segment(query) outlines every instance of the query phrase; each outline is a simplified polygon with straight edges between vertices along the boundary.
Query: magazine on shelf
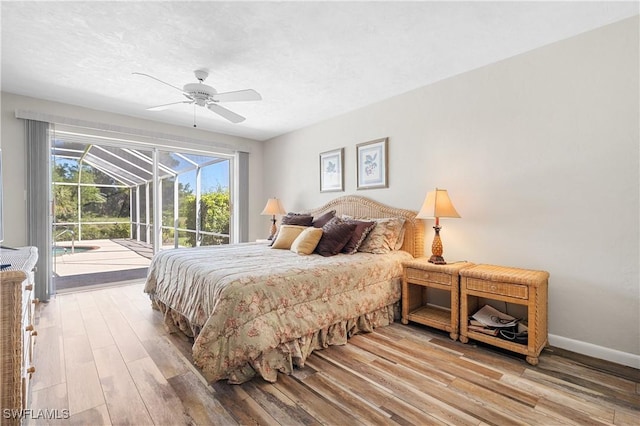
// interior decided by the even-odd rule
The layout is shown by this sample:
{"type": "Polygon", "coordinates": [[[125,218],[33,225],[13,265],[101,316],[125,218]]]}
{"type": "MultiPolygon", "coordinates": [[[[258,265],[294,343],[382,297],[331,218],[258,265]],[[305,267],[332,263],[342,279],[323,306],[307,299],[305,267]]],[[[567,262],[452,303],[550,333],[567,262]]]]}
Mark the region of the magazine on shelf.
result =
{"type": "Polygon", "coordinates": [[[470,324],[469,326],[468,324],[468,330],[477,332],[493,336],[498,336],[500,329],[496,328],[489,328],[487,327],[474,325],[470,324]]]}
{"type": "Polygon", "coordinates": [[[496,309],[489,305],[485,305],[472,316],[472,318],[488,327],[502,328],[505,327],[513,327],[518,323],[518,319],[515,318],[496,309]]]}

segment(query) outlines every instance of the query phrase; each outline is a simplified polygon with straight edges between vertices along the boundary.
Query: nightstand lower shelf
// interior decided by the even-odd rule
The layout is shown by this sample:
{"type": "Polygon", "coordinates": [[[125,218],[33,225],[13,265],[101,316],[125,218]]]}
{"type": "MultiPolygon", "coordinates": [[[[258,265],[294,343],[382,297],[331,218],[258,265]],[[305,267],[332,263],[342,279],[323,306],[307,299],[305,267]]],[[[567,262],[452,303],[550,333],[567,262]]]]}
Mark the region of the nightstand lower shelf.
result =
{"type": "Polygon", "coordinates": [[[528,357],[532,354],[527,344],[523,344],[514,342],[489,335],[468,330],[467,329],[466,335],[460,337],[461,343],[467,343],[469,338],[482,342],[514,352],[519,353],[524,355],[528,355],[527,360],[530,364],[536,365],[538,361],[534,361],[534,357],[528,357]]]}
{"type": "Polygon", "coordinates": [[[455,326],[451,322],[451,310],[446,308],[435,306],[421,306],[421,307],[409,313],[407,316],[408,321],[412,321],[418,323],[432,327],[449,332],[452,339],[456,340],[458,336],[458,333],[455,326]]]}

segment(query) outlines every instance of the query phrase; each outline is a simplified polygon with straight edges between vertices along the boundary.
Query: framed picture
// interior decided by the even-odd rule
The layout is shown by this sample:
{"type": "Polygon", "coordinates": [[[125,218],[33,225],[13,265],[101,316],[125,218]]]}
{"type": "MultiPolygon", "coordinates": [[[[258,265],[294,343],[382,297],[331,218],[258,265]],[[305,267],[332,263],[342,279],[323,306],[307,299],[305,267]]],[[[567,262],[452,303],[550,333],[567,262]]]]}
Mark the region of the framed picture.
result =
{"type": "Polygon", "coordinates": [[[320,192],[344,191],[344,177],[343,173],[344,163],[344,148],[325,152],[320,154],[320,192]]]}
{"type": "Polygon", "coordinates": [[[357,145],[357,189],[361,189],[384,188],[388,187],[388,160],[387,156],[388,148],[388,138],[384,138],[362,143],[357,145]]]}

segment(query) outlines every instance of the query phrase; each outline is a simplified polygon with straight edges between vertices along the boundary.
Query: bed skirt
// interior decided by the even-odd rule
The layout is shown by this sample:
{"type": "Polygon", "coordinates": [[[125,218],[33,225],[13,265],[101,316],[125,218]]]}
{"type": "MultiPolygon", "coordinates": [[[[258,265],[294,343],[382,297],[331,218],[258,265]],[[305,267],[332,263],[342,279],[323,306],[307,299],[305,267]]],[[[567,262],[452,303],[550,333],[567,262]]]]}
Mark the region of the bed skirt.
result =
{"type": "MultiPolygon", "coordinates": [[[[267,351],[263,351],[260,355],[241,366],[231,371],[224,377],[209,377],[203,372],[204,377],[210,382],[227,379],[229,384],[241,384],[258,375],[268,382],[276,382],[278,372],[291,375],[295,367],[303,367],[306,360],[314,350],[320,350],[332,345],[344,345],[351,336],[360,333],[371,332],[376,328],[389,325],[400,318],[399,301],[392,304],[354,318],[342,321],[291,341],[285,342],[267,351]]],[[[191,324],[184,316],[168,307],[163,303],[152,298],[152,306],[163,314],[165,327],[169,333],[181,332],[190,337],[197,338],[200,328],[191,324]]],[[[196,367],[201,367],[196,361],[196,367]]]]}

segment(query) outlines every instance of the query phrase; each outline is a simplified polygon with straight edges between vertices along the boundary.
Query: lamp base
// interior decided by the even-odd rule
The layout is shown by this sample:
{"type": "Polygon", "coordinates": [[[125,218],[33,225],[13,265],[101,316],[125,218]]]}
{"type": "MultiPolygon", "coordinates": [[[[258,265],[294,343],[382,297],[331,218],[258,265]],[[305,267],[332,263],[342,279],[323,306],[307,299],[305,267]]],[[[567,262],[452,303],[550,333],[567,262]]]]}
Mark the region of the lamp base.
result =
{"type": "Polygon", "coordinates": [[[447,264],[443,257],[442,256],[432,255],[429,260],[430,263],[442,265],[447,264]]]}
{"type": "Polygon", "coordinates": [[[268,240],[273,240],[277,231],[275,215],[274,215],[272,219],[272,223],[270,229],[270,234],[268,238],[268,240]]]}
{"type": "Polygon", "coordinates": [[[442,256],[443,252],[443,248],[439,232],[441,228],[438,223],[434,226],[435,234],[434,239],[432,245],[432,255],[429,260],[430,263],[437,264],[447,264],[442,256]]]}

